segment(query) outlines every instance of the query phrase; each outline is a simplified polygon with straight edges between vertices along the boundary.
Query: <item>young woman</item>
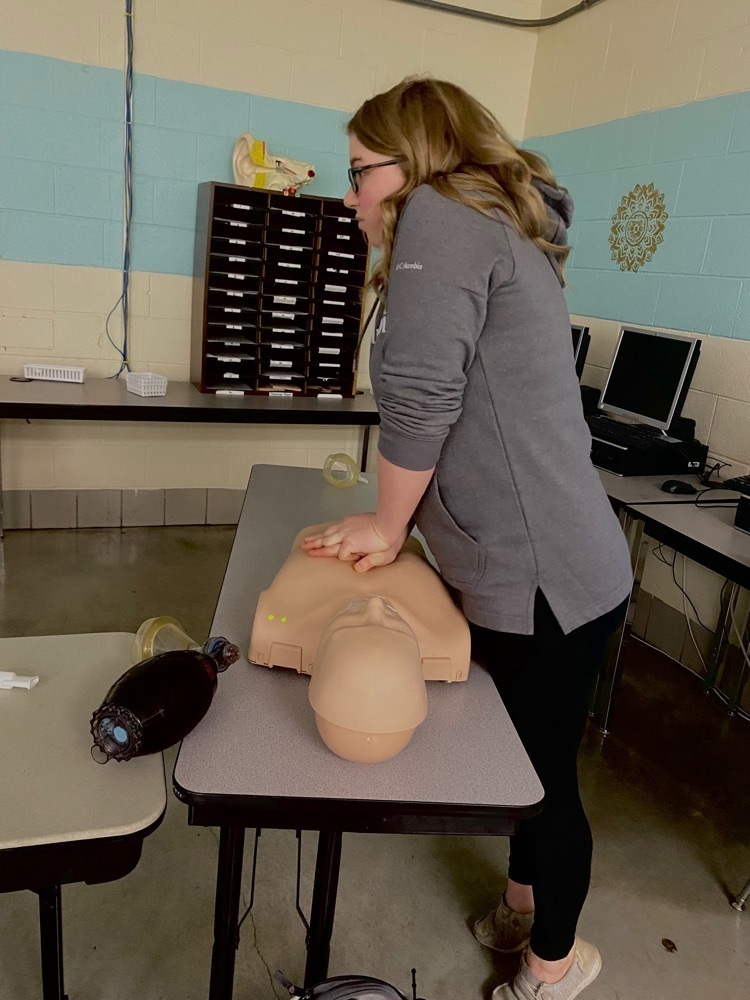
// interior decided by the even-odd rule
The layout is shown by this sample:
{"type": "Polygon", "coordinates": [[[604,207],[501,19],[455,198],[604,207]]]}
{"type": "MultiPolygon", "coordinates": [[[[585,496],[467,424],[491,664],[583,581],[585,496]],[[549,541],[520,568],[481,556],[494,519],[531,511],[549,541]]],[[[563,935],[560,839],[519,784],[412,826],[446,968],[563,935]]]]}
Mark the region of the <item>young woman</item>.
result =
{"type": "Polygon", "coordinates": [[[543,809],[511,838],[508,885],[499,907],[474,925],[478,941],[503,952],[526,950],[516,979],[495,989],[494,1000],[571,1000],[597,976],[602,961],[595,947],[575,937],[577,921],[590,885],[591,832],[579,797],[576,762],[592,686],[608,640],[625,611],[632,580],[626,542],[590,459],[590,436],[583,417],[572,351],[569,314],[562,290],[572,202],[540,158],[515,146],[496,119],[458,86],[432,79],[410,79],[364,103],[350,121],[350,188],[345,199],[371,245],[382,250],[373,281],[383,306],[369,366],[380,417],[378,512],[348,517],[302,543],[310,555],[350,560],[361,572],[394,559],[414,519],[425,537],[447,582],[452,586],[546,793],[543,809]]]}

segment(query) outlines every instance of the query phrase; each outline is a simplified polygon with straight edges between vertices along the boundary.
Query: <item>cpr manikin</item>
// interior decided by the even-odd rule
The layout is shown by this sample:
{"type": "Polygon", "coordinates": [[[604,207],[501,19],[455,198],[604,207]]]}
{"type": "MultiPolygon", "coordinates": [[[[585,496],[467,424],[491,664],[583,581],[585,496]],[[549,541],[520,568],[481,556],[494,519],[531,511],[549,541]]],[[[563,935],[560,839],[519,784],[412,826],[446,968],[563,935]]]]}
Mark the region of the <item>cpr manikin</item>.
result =
{"type": "Polygon", "coordinates": [[[326,525],[305,527],[294,540],[290,554],[269,588],[261,593],[257,606],[248,659],[257,664],[286,667],[312,675],[308,695],[322,739],[333,752],[351,761],[374,762],[386,760],[402,750],[427,714],[426,680],[458,681],[467,679],[470,660],[470,638],[468,625],[437,572],[429,565],[419,541],[410,537],[393,563],[358,574],[350,563],[331,558],[312,558],[298,548],[303,538],[322,530],[326,525]]]}

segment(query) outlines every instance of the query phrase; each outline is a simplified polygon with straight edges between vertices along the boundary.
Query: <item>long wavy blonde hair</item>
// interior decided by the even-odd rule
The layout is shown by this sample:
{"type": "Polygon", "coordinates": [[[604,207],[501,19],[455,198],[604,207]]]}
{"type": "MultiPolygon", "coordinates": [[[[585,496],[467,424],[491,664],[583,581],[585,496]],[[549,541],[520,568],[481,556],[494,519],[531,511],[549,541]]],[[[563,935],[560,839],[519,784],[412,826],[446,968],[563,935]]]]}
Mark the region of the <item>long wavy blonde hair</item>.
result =
{"type": "Polygon", "coordinates": [[[557,188],[553,174],[538,155],[517,147],[491,112],[458,85],[428,77],[408,77],[393,88],[366,101],[346,125],[347,134],[354,134],[365,147],[386,157],[399,159],[406,178],[402,187],[381,202],[383,240],[381,257],[373,270],[371,284],[382,299],[386,294],[396,225],[410,193],[421,184],[428,184],[441,194],[491,217],[501,208],[519,230],[544,251],[558,256],[562,268],[570,250],[549,241],[556,227],[549,218],[544,200],[531,182],[535,179],[557,188]]]}

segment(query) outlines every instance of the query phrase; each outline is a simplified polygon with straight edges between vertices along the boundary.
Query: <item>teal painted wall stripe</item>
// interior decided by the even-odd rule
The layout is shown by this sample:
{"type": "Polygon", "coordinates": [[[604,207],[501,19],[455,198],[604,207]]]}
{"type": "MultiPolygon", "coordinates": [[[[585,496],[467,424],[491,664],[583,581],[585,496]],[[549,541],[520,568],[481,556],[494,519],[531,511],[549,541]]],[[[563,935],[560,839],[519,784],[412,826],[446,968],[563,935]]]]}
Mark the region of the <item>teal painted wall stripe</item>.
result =
{"type": "MultiPolygon", "coordinates": [[[[750,91],[529,140],[525,144],[544,154],[577,203],[568,293],[571,312],[750,340],[750,91]],[[654,183],[663,194],[669,215],[662,245],[638,273],[619,271],[608,242],[612,216],[624,195],[637,183],[654,183]]],[[[0,49],[0,258],[115,268],[120,266],[122,177],[122,72],[0,49]]],[[[231,181],[231,154],[236,137],[247,130],[268,141],[270,151],[314,162],[318,174],[306,192],[341,197],[346,190],[346,112],[137,74],[135,82],[133,269],[190,275],[197,185],[204,180],[231,181]]]]}
{"type": "MultiPolygon", "coordinates": [[[[121,264],[123,163],[123,74],[119,71],[0,49],[0,259],[118,268],[121,264]]],[[[137,74],[134,83],[134,220],[132,238],[132,269],[190,275],[198,182],[209,180],[232,182],[231,156],[236,138],[247,130],[267,141],[269,151],[315,163],[317,174],[305,193],[342,197],[346,190],[347,145],[343,130],[348,114],[335,110],[137,74]]]]}
{"type": "Polygon", "coordinates": [[[542,153],[549,161],[560,182],[570,190],[576,204],[567,295],[571,312],[581,315],[750,340],[750,92],[744,92],[548,136],[526,139],[524,146],[542,153]],[[609,240],[613,216],[624,197],[638,184],[651,183],[663,194],[668,217],[661,245],[638,272],[621,271],[618,262],[613,260],[609,240]]]}

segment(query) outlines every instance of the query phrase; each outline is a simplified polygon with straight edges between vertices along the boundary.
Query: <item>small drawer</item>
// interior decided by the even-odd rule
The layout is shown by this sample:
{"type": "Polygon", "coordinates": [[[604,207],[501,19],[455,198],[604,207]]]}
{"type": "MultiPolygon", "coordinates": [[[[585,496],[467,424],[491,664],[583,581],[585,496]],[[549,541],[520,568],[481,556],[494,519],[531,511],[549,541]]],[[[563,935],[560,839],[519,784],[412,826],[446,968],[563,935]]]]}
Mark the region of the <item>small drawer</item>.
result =
{"type": "Polygon", "coordinates": [[[291,276],[288,271],[269,273],[267,269],[264,276],[262,290],[265,295],[293,297],[309,302],[311,295],[311,287],[307,275],[304,279],[291,276]]]}
{"type": "Polygon", "coordinates": [[[225,272],[210,272],[208,278],[208,291],[215,291],[234,292],[241,297],[248,296],[257,301],[257,297],[260,287],[260,278],[253,275],[242,275],[242,281],[225,272]]]}
{"type": "Polygon", "coordinates": [[[263,263],[258,259],[244,258],[237,255],[217,254],[211,254],[209,262],[209,284],[212,275],[228,275],[232,281],[237,282],[252,279],[248,281],[249,287],[256,286],[260,276],[263,263]]]}
{"type": "Polygon", "coordinates": [[[306,248],[312,250],[314,242],[314,233],[288,226],[290,227],[270,228],[265,231],[264,238],[265,245],[285,246],[306,248]]]}
{"type": "Polygon", "coordinates": [[[218,352],[228,354],[241,351],[249,351],[256,357],[257,353],[255,337],[248,337],[240,333],[231,334],[224,331],[215,332],[213,327],[208,327],[206,337],[206,351],[214,353],[218,352]]]}
{"type": "Polygon", "coordinates": [[[367,251],[367,245],[362,241],[356,241],[352,239],[345,240],[334,237],[321,237],[319,245],[319,249],[320,253],[332,254],[337,255],[341,254],[345,255],[344,259],[356,259],[361,261],[361,269],[364,270],[366,265],[367,251]]]}
{"type": "Polygon", "coordinates": [[[296,270],[308,277],[313,265],[313,251],[289,244],[279,245],[266,244],[264,248],[265,260],[269,265],[296,264],[296,270]]]}
{"type": "Polygon", "coordinates": [[[210,244],[210,252],[228,255],[242,255],[257,259],[261,259],[261,237],[259,230],[257,239],[250,239],[247,234],[228,236],[212,236],[210,244]]]}
{"type": "Polygon", "coordinates": [[[309,212],[304,210],[305,203],[296,200],[292,202],[288,201],[280,203],[274,200],[270,200],[268,221],[269,228],[294,228],[301,229],[314,234],[316,226],[316,212],[309,212]]]}
{"type": "Polygon", "coordinates": [[[333,302],[347,303],[349,310],[352,314],[361,313],[364,291],[360,284],[346,284],[341,281],[319,280],[312,286],[313,298],[317,301],[327,300],[333,302]]]}
{"type": "Polygon", "coordinates": [[[307,317],[310,312],[310,300],[305,297],[282,293],[275,295],[263,294],[260,298],[260,307],[262,313],[284,313],[293,315],[297,317],[301,315],[307,317]]]}
{"type": "Polygon", "coordinates": [[[364,284],[367,262],[367,257],[360,255],[337,251],[320,250],[317,255],[318,273],[323,272],[324,276],[337,275],[346,276],[346,283],[351,284],[355,282],[364,284]]]}
{"type": "Polygon", "coordinates": [[[265,226],[261,224],[252,224],[247,219],[215,217],[211,227],[211,238],[237,239],[256,244],[260,243],[265,226]]]}
{"type": "Polygon", "coordinates": [[[340,261],[334,265],[318,260],[315,275],[314,284],[316,288],[323,284],[329,284],[345,285],[352,289],[362,289],[366,281],[366,274],[353,268],[342,266],[340,261]]]}
{"type": "Polygon", "coordinates": [[[304,344],[288,339],[277,338],[279,339],[262,342],[259,346],[259,359],[262,368],[275,368],[303,372],[306,364],[306,353],[304,344]]]}
{"type": "Polygon", "coordinates": [[[248,191],[222,190],[216,189],[213,210],[214,218],[243,221],[256,226],[263,226],[267,223],[268,201],[267,194],[248,191]]]}
{"type": "Polygon", "coordinates": [[[313,314],[311,329],[312,333],[323,335],[334,335],[338,334],[356,336],[360,330],[360,318],[343,315],[336,316],[327,311],[313,314]]]}
{"type": "Polygon", "coordinates": [[[215,305],[209,302],[207,306],[207,322],[225,325],[257,326],[257,309],[234,304],[230,305],[215,305]]]}
{"type": "Polygon", "coordinates": [[[264,377],[258,379],[257,392],[269,395],[271,397],[289,397],[302,394],[304,389],[304,378],[299,377],[287,379],[271,379],[264,377]]]}
{"type": "Polygon", "coordinates": [[[306,315],[300,316],[290,313],[271,312],[259,314],[259,327],[261,334],[261,339],[280,336],[300,340],[307,336],[308,321],[306,315]]]}
{"type": "Polygon", "coordinates": [[[317,317],[327,316],[333,319],[346,317],[359,323],[361,315],[361,307],[351,299],[337,298],[330,294],[318,295],[313,299],[312,310],[313,315],[317,317]]]}
{"type": "Polygon", "coordinates": [[[323,237],[335,238],[340,235],[345,234],[352,236],[356,235],[364,243],[364,239],[361,236],[358,223],[354,215],[350,215],[343,212],[336,216],[323,216],[321,219],[321,225],[320,232],[323,237]]]}
{"type": "Polygon", "coordinates": [[[304,267],[300,261],[286,260],[277,262],[267,259],[264,263],[263,276],[264,283],[267,281],[288,280],[297,281],[310,287],[310,283],[311,275],[309,267],[304,267]]]}

